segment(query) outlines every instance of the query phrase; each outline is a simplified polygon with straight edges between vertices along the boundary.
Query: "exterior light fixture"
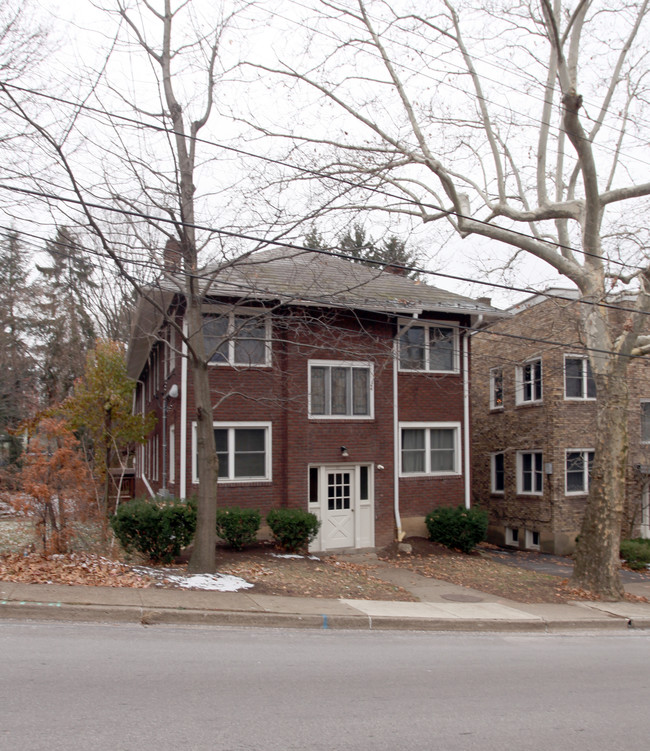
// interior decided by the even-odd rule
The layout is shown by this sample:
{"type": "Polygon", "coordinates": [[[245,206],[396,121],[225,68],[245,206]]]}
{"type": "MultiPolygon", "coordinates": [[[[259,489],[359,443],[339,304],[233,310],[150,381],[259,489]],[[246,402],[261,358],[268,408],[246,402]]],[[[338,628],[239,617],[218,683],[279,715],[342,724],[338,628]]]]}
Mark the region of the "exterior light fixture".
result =
{"type": "Polygon", "coordinates": [[[345,446],[341,446],[340,448],[341,454],[342,457],[346,458],[349,456],[347,448],[345,446]]]}

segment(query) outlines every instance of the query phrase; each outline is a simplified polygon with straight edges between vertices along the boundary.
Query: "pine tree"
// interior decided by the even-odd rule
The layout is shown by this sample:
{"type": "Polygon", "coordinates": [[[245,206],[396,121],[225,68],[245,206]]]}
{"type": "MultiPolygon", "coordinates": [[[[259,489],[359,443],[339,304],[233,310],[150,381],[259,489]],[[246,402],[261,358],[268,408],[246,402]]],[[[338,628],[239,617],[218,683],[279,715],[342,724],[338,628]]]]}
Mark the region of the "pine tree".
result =
{"type": "Polygon", "coordinates": [[[29,341],[34,322],[31,304],[33,290],[29,280],[29,256],[21,243],[18,232],[11,231],[0,236],[0,438],[3,463],[14,463],[20,452],[20,442],[13,432],[23,421],[32,415],[37,403],[33,360],[30,354],[29,341]]]}
{"type": "Polygon", "coordinates": [[[87,351],[93,346],[96,336],[95,327],[88,302],[97,286],[93,279],[93,267],[86,257],[76,237],[67,228],[63,227],[57,231],[55,239],[47,242],[45,250],[49,257],[47,265],[36,265],[40,275],[39,329],[40,339],[41,384],[44,400],[48,406],[63,400],[70,392],[76,379],[83,373],[87,351]]]}

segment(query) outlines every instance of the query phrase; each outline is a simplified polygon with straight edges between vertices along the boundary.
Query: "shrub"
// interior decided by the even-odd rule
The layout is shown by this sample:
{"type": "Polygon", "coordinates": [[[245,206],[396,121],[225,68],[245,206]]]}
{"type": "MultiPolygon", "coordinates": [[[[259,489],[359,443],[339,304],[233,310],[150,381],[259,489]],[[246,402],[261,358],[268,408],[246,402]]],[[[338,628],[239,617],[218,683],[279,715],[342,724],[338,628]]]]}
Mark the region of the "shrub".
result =
{"type": "Polygon", "coordinates": [[[267,515],[266,520],[273,534],[275,540],[281,547],[289,552],[294,552],[305,550],[310,542],[314,539],[321,524],[314,514],[300,509],[272,509],[267,515]]]}
{"type": "Polygon", "coordinates": [[[486,539],[488,520],[487,512],[481,509],[475,508],[466,509],[462,505],[455,509],[446,507],[435,509],[427,515],[425,520],[429,534],[430,539],[449,548],[456,548],[465,553],[470,553],[478,543],[486,539]]]}
{"type": "Polygon", "coordinates": [[[241,550],[244,546],[252,544],[256,541],[261,522],[260,511],[251,509],[234,508],[217,509],[216,531],[219,537],[223,539],[232,547],[237,550],[241,550]]]}
{"type": "Polygon", "coordinates": [[[194,504],[190,502],[185,503],[177,499],[170,499],[163,501],[143,499],[136,499],[119,507],[117,512],[111,519],[111,525],[118,539],[127,552],[134,549],[141,553],[154,563],[171,563],[181,550],[191,542],[196,526],[196,509],[194,504]]]}
{"type": "Polygon", "coordinates": [[[650,564],[650,539],[636,538],[632,539],[622,540],[620,544],[620,556],[624,559],[630,568],[640,570],[645,569],[647,564],[650,564]]]}

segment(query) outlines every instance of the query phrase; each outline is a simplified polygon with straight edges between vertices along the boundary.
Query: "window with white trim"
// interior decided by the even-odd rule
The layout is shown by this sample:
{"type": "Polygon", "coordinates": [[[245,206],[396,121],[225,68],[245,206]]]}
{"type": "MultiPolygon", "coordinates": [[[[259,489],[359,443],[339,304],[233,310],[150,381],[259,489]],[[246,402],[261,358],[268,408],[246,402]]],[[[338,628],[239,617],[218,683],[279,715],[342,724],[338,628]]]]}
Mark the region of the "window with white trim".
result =
{"type": "Polygon", "coordinates": [[[517,381],[517,404],[540,402],[542,399],[542,361],[538,358],[525,363],[516,369],[517,381]]]}
{"type": "Polygon", "coordinates": [[[525,547],[528,549],[540,549],[540,535],[539,531],[531,530],[525,530],[525,547]]]}
{"type": "Polygon", "coordinates": [[[518,452],[517,457],[517,492],[520,494],[543,494],[543,453],[540,451],[529,451],[527,452],[518,452]]]}
{"type": "Polygon", "coordinates": [[[164,376],[166,380],[175,369],[176,351],[176,330],[170,325],[167,330],[166,336],[164,342],[164,350],[165,354],[164,363],[164,376]]]}
{"type": "MultiPolygon", "coordinates": [[[[213,424],[217,457],[219,461],[218,482],[239,482],[266,481],[271,479],[271,423],[244,422],[240,423],[223,423],[215,422],[213,424]]],[[[196,423],[193,423],[192,438],[192,482],[198,484],[198,456],[196,434],[196,423]]]]}
{"type": "Polygon", "coordinates": [[[433,423],[425,425],[421,423],[405,423],[400,425],[400,438],[401,442],[400,461],[401,475],[429,475],[460,474],[460,447],[459,443],[460,427],[459,423],[433,423]]]}
{"type": "Polygon", "coordinates": [[[590,479],[594,458],[594,450],[579,450],[571,449],[566,451],[565,472],[565,490],[566,494],[583,494],[587,493],[589,489],[590,479]]]}
{"type": "Polygon", "coordinates": [[[592,372],[591,365],[587,357],[583,356],[569,355],[565,355],[564,361],[565,367],[565,398],[581,400],[592,399],[596,399],[596,387],[592,372]]]}
{"type": "Polygon", "coordinates": [[[437,323],[433,324],[406,325],[400,327],[399,342],[399,364],[400,370],[435,372],[459,372],[459,337],[457,328],[437,323]]]}
{"type": "Polygon", "coordinates": [[[373,375],[372,364],[365,362],[343,362],[310,360],[308,364],[309,370],[309,416],[315,418],[373,418],[373,375]]]}
{"type": "Polygon", "coordinates": [[[209,363],[213,365],[252,366],[270,366],[270,321],[265,314],[232,312],[216,313],[203,313],[203,329],[206,352],[209,363]]]}
{"type": "Polygon", "coordinates": [[[506,526],[505,529],[505,544],[511,546],[519,546],[519,528],[514,528],[506,526]]]}
{"type": "Polygon", "coordinates": [[[503,369],[500,367],[490,369],[490,409],[503,409],[503,369]]]}
{"type": "Polygon", "coordinates": [[[641,400],[640,405],[641,438],[641,442],[646,443],[650,443],[650,400],[641,400]]]}
{"type": "Polygon", "coordinates": [[[505,454],[502,452],[498,452],[491,455],[491,492],[494,493],[503,494],[505,487],[505,454]]]}

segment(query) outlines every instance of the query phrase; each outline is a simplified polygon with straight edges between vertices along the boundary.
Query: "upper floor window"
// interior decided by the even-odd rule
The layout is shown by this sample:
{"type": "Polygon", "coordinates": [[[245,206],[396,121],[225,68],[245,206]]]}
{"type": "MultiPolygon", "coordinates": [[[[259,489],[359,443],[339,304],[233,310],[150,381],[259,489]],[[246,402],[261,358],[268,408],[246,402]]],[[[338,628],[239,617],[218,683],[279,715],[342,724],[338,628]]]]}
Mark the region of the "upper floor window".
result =
{"type": "Polygon", "coordinates": [[[590,478],[595,454],[593,450],[568,450],[566,453],[566,493],[588,493],[590,478]]]}
{"type": "Polygon", "coordinates": [[[460,429],[458,424],[442,423],[425,425],[414,423],[401,425],[401,475],[419,474],[424,475],[447,474],[458,474],[460,457],[459,440],[460,429]]]}
{"type": "Polygon", "coordinates": [[[538,358],[525,363],[517,368],[517,403],[525,403],[538,402],[542,400],[542,361],[538,358]]]}
{"type": "Polygon", "coordinates": [[[207,357],[210,364],[244,366],[265,366],[270,364],[270,323],[264,315],[227,312],[221,314],[204,314],[203,332],[207,357]]]}
{"type": "Polygon", "coordinates": [[[170,325],[167,330],[164,340],[164,374],[165,380],[175,370],[176,351],[176,331],[174,327],[170,325]]]}
{"type": "Polygon", "coordinates": [[[503,369],[500,367],[490,369],[490,409],[503,409],[503,369]]]}
{"type": "Polygon", "coordinates": [[[309,413],[310,417],[341,418],[345,417],[362,418],[373,417],[373,381],[371,364],[363,362],[343,362],[309,361],[309,413]]]}
{"type": "Polygon", "coordinates": [[[505,455],[502,451],[491,455],[491,489],[492,493],[497,493],[502,494],[505,489],[505,455]]]}
{"type": "Polygon", "coordinates": [[[641,441],[644,443],[650,443],[650,400],[642,400],[640,404],[641,432],[641,441]]]}
{"type": "Polygon", "coordinates": [[[594,399],[596,396],[596,387],[592,372],[590,363],[587,357],[570,355],[572,356],[565,356],[565,398],[570,399],[594,399]]]}
{"type": "Polygon", "coordinates": [[[543,455],[541,451],[529,451],[527,452],[519,452],[517,456],[517,492],[521,494],[542,494],[543,490],[543,455]]]}
{"type": "Polygon", "coordinates": [[[406,370],[436,372],[458,372],[459,367],[458,346],[458,332],[456,328],[437,324],[424,324],[418,325],[403,326],[400,331],[399,344],[399,364],[401,370],[406,370]]]}

